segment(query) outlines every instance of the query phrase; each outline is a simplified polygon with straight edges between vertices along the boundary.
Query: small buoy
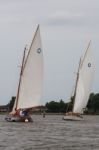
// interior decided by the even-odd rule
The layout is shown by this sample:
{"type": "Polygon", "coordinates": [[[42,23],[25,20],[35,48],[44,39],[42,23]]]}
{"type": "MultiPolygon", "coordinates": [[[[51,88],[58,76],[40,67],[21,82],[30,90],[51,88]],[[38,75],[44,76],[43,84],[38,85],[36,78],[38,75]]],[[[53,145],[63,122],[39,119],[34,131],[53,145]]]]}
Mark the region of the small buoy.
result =
{"type": "Polygon", "coordinates": [[[25,122],[28,122],[28,119],[25,119],[25,122]]]}

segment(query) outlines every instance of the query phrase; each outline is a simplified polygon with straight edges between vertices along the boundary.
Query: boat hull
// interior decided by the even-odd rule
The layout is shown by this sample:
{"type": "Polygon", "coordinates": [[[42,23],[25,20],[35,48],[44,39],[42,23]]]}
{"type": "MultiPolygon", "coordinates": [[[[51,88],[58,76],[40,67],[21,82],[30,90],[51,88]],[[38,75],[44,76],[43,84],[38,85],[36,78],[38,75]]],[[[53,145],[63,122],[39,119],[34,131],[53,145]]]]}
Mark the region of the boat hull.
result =
{"type": "Polygon", "coordinates": [[[8,122],[33,122],[33,118],[32,120],[31,116],[24,117],[16,116],[9,115],[5,117],[5,120],[8,122]]]}
{"type": "Polygon", "coordinates": [[[79,121],[83,120],[83,117],[73,116],[71,116],[67,115],[63,117],[63,120],[70,121],[79,121]]]}

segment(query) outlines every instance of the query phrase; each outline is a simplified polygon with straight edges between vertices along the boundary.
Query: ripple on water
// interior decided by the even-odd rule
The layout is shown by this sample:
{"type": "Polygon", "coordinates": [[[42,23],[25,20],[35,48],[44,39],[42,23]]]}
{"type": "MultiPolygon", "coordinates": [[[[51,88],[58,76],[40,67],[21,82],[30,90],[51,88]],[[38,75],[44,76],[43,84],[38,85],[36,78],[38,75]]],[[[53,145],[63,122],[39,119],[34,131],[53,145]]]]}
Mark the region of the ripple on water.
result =
{"type": "Polygon", "coordinates": [[[33,116],[34,122],[32,123],[11,123],[3,121],[4,116],[1,115],[0,118],[0,150],[48,150],[99,150],[99,117],[97,116],[85,116],[84,115],[85,119],[84,121],[76,122],[67,122],[62,120],[62,116],[58,116],[52,115],[54,116],[49,115],[44,118],[43,117],[39,115],[35,115],[33,116]]]}

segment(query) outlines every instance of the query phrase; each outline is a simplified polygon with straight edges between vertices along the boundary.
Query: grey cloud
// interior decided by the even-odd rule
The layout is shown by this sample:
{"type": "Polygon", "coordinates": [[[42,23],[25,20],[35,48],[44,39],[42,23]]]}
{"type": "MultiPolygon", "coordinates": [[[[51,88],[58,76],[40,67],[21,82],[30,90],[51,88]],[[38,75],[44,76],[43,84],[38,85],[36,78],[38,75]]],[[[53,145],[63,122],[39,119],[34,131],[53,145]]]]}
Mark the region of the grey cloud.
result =
{"type": "Polygon", "coordinates": [[[58,27],[65,26],[73,28],[74,27],[78,27],[76,28],[80,27],[85,28],[83,27],[87,28],[85,27],[91,28],[95,27],[97,28],[99,24],[99,20],[97,19],[98,17],[96,14],[87,12],[73,12],[59,11],[60,12],[56,12],[52,14],[47,17],[46,16],[44,20],[43,18],[44,22],[42,22],[46,24],[45,25],[49,26],[53,26],[58,27]]]}
{"type": "Polygon", "coordinates": [[[84,21],[85,18],[86,20],[86,17],[84,13],[81,13],[77,12],[79,13],[74,13],[62,11],[57,12],[55,13],[50,15],[47,20],[47,24],[51,24],[56,26],[57,24],[57,26],[62,25],[67,25],[70,24],[68,25],[72,24],[70,25],[80,23],[84,21]]]}

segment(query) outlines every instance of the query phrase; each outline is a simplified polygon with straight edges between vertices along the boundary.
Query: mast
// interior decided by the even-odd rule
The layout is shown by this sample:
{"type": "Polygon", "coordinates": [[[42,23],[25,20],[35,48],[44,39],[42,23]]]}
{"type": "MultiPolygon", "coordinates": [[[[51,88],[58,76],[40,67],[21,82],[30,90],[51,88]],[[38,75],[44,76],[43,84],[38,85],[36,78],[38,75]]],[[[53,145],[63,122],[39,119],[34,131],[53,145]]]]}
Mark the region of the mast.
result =
{"type": "Polygon", "coordinates": [[[38,105],[38,103],[40,99],[42,93],[41,89],[42,81],[42,75],[43,59],[42,50],[40,34],[39,25],[38,26],[35,33],[29,49],[29,50],[26,57],[26,55],[25,50],[26,52],[26,47],[25,47],[23,55],[22,63],[20,71],[19,81],[18,86],[16,97],[15,104],[14,102],[13,112],[18,109],[23,108],[31,108],[31,106],[38,105]],[[28,98],[28,102],[27,100],[28,98]],[[23,101],[24,99],[24,103],[23,101]],[[29,90],[30,89],[32,90],[29,90]]]}
{"type": "Polygon", "coordinates": [[[90,48],[90,42],[92,41],[90,41],[84,54],[82,58],[81,56],[81,61],[79,70],[78,74],[79,72],[78,78],[76,90],[75,94],[73,111],[75,113],[81,113],[83,108],[85,108],[87,104],[89,95],[90,93],[92,83],[94,72],[94,65],[92,52],[90,48]]]}
{"type": "Polygon", "coordinates": [[[17,109],[26,109],[39,105],[40,99],[41,101],[42,89],[43,72],[43,57],[41,41],[40,32],[39,25],[35,33],[28,52],[26,57],[25,58],[22,69],[22,73],[23,73],[21,76],[21,83],[19,87],[18,101],[17,105],[17,109]]]}
{"type": "Polygon", "coordinates": [[[79,76],[79,72],[81,64],[81,57],[80,59],[78,69],[76,81],[74,93],[73,104],[72,112],[73,112],[75,101],[76,93],[77,87],[79,76]]]}
{"type": "Polygon", "coordinates": [[[16,103],[15,110],[17,110],[18,101],[20,89],[21,79],[23,73],[24,63],[25,59],[26,47],[24,49],[22,62],[20,74],[18,87],[16,99],[16,103]]]}
{"type": "MultiPolygon", "coordinates": [[[[76,82],[75,86],[74,93],[73,106],[74,108],[75,99],[76,95],[77,85],[79,77],[79,71],[81,63],[81,58],[80,58],[78,70],[77,75],[76,82]]],[[[69,108],[70,103],[68,103],[68,105],[66,111],[67,112],[69,108]]],[[[73,109],[72,107],[72,111],[73,113],[73,109]]]]}
{"type": "Polygon", "coordinates": [[[75,89],[74,96],[73,107],[72,111],[73,111],[75,102],[76,93],[77,87],[79,76],[79,71],[80,67],[82,67],[84,61],[90,46],[91,42],[91,40],[90,40],[88,45],[84,56],[82,61],[81,62],[81,58],[80,58],[78,70],[77,75],[75,89]]]}

